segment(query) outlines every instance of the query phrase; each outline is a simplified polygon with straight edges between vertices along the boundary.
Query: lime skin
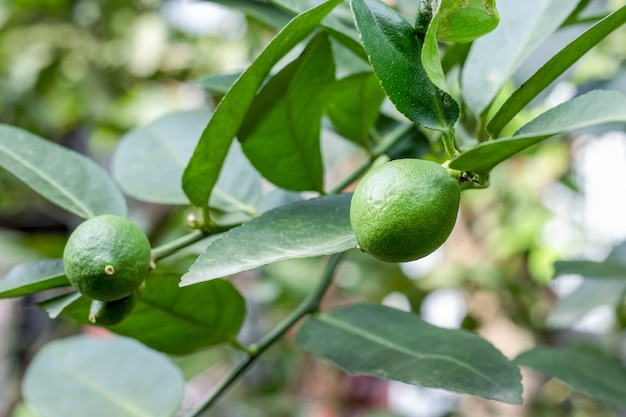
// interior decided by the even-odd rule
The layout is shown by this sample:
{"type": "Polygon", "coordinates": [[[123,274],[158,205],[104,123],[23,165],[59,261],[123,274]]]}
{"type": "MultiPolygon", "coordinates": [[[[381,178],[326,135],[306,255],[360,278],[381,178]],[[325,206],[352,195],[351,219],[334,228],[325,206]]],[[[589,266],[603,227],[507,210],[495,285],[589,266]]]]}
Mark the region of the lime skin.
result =
{"type": "Polygon", "coordinates": [[[440,165],[434,162],[416,159],[401,159],[388,162],[368,172],[359,183],[352,197],[350,211],[350,221],[360,249],[383,261],[392,262],[407,262],[427,256],[443,244],[450,234],[456,221],[460,202],[460,187],[457,181],[440,165]]]}
{"type": "Polygon", "coordinates": [[[86,221],[79,225],[69,238],[64,250],[63,258],[66,276],[71,284],[82,294],[94,300],[107,301],[113,301],[121,299],[133,293],[143,282],[150,268],[151,258],[151,248],[148,239],[138,226],[126,218],[113,215],[100,215],[86,221]]]}

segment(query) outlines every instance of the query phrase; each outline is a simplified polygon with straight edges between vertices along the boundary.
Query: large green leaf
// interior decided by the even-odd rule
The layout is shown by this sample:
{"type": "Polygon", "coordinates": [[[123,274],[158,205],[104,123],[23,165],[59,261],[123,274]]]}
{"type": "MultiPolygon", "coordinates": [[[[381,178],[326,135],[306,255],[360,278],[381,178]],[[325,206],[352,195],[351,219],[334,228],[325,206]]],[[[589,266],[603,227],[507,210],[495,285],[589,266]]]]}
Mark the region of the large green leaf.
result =
{"type": "Polygon", "coordinates": [[[0,166],[7,170],[49,201],[83,218],[89,218],[102,214],[126,215],[127,209],[124,197],[106,172],[94,162],[80,154],[18,128],[6,125],[0,125],[0,166]]]}
{"type": "Polygon", "coordinates": [[[184,392],[184,380],[179,369],[162,354],[153,351],[130,339],[117,337],[104,339],[93,339],[83,336],[78,336],[50,342],[38,353],[28,367],[23,383],[23,394],[27,403],[41,416],[52,417],[86,416],[95,417],[173,417],[179,408],[184,392]]]}
{"type": "Polygon", "coordinates": [[[334,81],[334,66],[330,43],[325,33],[321,33],[310,41],[303,53],[268,82],[254,100],[238,133],[244,153],[261,174],[270,181],[281,188],[296,191],[312,190],[323,192],[323,167],[320,146],[321,119],[328,95],[329,87],[334,81]]]}
{"type": "Polygon", "coordinates": [[[423,321],[417,315],[378,305],[365,305],[357,304],[327,312],[309,318],[297,332],[297,342],[300,347],[331,361],[349,373],[375,376],[417,385],[472,394],[509,403],[521,403],[521,376],[518,368],[509,361],[495,348],[479,336],[465,331],[438,328],[423,321]]]}
{"type": "Polygon", "coordinates": [[[53,288],[56,288],[70,285],[65,275],[62,259],[51,259],[49,260],[33,261],[18,265],[11,269],[4,278],[0,280],[0,298],[17,297],[53,288]]]}
{"type": "MultiPolygon", "coordinates": [[[[187,354],[205,347],[223,343],[235,342],[244,319],[246,310],[245,301],[231,283],[224,280],[215,280],[197,285],[192,288],[182,288],[178,287],[180,275],[170,274],[154,274],[148,279],[145,291],[141,294],[133,311],[128,318],[119,324],[108,328],[116,333],[136,339],[154,349],[173,354],[187,354]]],[[[64,308],[61,315],[85,324],[89,324],[88,315],[90,300],[83,297],[64,308]]]]}
{"type": "Polygon", "coordinates": [[[197,206],[202,207],[208,204],[209,198],[216,183],[229,148],[259,88],[276,62],[314,30],[322,20],[342,0],[328,0],[328,1],[296,17],[286,26],[280,32],[257,58],[237,80],[220,102],[213,116],[203,132],[183,176],[183,188],[190,201],[197,206]]]}
{"type": "MultiPolygon", "coordinates": [[[[167,204],[188,204],[188,200],[183,191],[180,180],[185,167],[204,128],[211,117],[210,111],[205,110],[192,111],[173,113],[160,118],[145,126],[131,131],[122,138],[117,147],[113,157],[113,174],[126,193],[139,200],[167,204]]],[[[211,196],[210,206],[226,211],[235,211],[254,212],[253,206],[261,196],[261,178],[243,155],[238,144],[233,144],[224,163],[220,176],[211,196]]]]}
{"type": "Polygon", "coordinates": [[[525,366],[559,379],[576,389],[585,392],[595,398],[610,402],[621,407],[626,407],[626,369],[620,361],[603,356],[571,349],[541,347],[524,352],[513,361],[519,365],[525,366]]]}
{"type": "Polygon", "coordinates": [[[431,129],[447,130],[453,126],[459,115],[459,105],[446,93],[437,88],[430,80],[421,63],[421,54],[422,46],[412,25],[395,11],[378,0],[352,0],[351,4],[356,24],[371,65],[385,92],[399,111],[415,123],[431,129]]]}
{"type": "Polygon", "coordinates": [[[576,62],[580,58],[609,34],[626,23],[626,6],[624,6],[602,20],[582,34],[554,56],[517,90],[510,96],[493,117],[487,126],[487,130],[492,137],[497,137],[505,126],[533,99],[576,62]]]}
{"type": "Polygon", "coordinates": [[[626,121],[626,96],[616,91],[598,91],[590,92],[559,105],[545,112],[524,126],[511,137],[484,142],[460,155],[449,164],[451,168],[460,170],[487,173],[498,164],[508,159],[519,152],[536,144],[553,135],[581,128],[605,123],[626,121]]]}
{"type": "Polygon", "coordinates": [[[211,243],[182,279],[181,285],[189,285],[234,274],[268,264],[288,259],[310,257],[335,253],[356,247],[356,239],[350,226],[349,213],[351,194],[342,194],[335,196],[324,197],[295,203],[274,209],[226,233],[211,243]]]}
{"type": "Polygon", "coordinates": [[[463,99],[470,109],[477,115],[481,114],[490,104],[500,89],[511,77],[528,56],[551,34],[557,29],[576,7],[580,0],[498,0],[497,5],[500,16],[500,23],[494,31],[479,39],[474,42],[463,68],[461,80],[463,99]]]}
{"type": "Polygon", "coordinates": [[[376,77],[370,72],[364,72],[350,75],[336,82],[333,87],[326,109],[328,116],[338,133],[361,146],[367,148],[370,128],[374,125],[380,114],[380,108],[385,96],[376,77]]]}

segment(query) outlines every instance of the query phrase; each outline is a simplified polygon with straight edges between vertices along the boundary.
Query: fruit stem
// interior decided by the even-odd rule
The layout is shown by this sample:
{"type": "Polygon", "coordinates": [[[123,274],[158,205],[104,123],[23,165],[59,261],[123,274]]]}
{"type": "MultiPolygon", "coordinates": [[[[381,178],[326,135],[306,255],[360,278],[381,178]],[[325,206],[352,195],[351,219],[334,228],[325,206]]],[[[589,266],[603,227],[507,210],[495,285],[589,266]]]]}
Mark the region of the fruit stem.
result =
{"type": "Polygon", "coordinates": [[[326,266],[321,280],[313,292],[300,304],[296,310],[269,333],[262,338],[258,343],[251,345],[246,350],[248,353],[244,355],[217,388],[205,398],[194,408],[184,415],[186,417],[196,417],[211,407],[241,376],[247,369],[251,367],[262,354],[278,340],[298,322],[305,316],[316,313],[319,309],[320,304],[323,297],[333,280],[335,271],[341,260],[343,253],[338,253],[331,256],[326,266]]]}
{"type": "Polygon", "coordinates": [[[332,195],[340,193],[344,189],[351,184],[366,171],[367,171],[377,158],[388,152],[390,148],[403,138],[405,134],[411,130],[416,125],[410,124],[400,124],[400,125],[383,137],[381,142],[372,149],[368,159],[364,160],[358,167],[327,191],[325,195],[332,195]]]}

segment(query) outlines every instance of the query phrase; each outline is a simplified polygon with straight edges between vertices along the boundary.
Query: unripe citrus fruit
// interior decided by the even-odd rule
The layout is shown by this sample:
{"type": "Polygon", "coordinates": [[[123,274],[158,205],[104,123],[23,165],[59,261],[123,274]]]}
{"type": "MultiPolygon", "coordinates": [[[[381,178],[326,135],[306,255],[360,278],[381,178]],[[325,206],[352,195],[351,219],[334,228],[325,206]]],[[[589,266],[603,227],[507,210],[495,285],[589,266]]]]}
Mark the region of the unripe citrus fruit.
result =
{"type": "Polygon", "coordinates": [[[133,293],[116,301],[106,301],[94,300],[91,302],[88,320],[92,323],[104,326],[110,326],[118,324],[124,320],[132,311],[136,303],[138,297],[137,293],[133,293]]]}
{"type": "Polygon", "coordinates": [[[80,224],[71,235],[66,245],[63,257],[66,276],[71,284],[82,294],[95,300],[108,301],[118,300],[134,292],[141,284],[150,268],[151,256],[151,250],[149,241],[139,227],[129,220],[123,217],[111,215],[102,215],[90,219],[80,224]]]}
{"type": "Polygon", "coordinates": [[[416,159],[401,159],[391,161],[367,173],[358,185],[351,199],[350,220],[360,248],[379,259],[390,262],[405,262],[421,258],[431,253],[445,242],[452,230],[456,220],[460,201],[460,186],[441,165],[434,162],[416,159]]]}

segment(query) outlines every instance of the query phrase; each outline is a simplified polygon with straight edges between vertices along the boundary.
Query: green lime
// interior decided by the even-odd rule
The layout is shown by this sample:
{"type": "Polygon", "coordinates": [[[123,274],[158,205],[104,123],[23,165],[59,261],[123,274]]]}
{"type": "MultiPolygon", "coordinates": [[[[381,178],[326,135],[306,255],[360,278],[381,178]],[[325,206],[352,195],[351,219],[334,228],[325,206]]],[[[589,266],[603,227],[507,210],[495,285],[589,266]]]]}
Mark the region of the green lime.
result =
{"type": "Polygon", "coordinates": [[[390,262],[405,262],[421,258],[431,253],[445,242],[454,227],[460,203],[460,186],[441,165],[434,162],[416,159],[401,159],[388,162],[366,174],[358,185],[351,200],[350,220],[360,248],[379,259],[390,262]]]}
{"type": "Polygon", "coordinates": [[[132,293],[140,286],[149,270],[151,261],[151,248],[148,239],[138,226],[126,218],[112,215],[102,215],[90,219],[80,224],[71,235],[66,245],[63,258],[66,276],[71,284],[82,294],[95,300],[112,301],[120,299],[132,293]]]}
{"type": "Polygon", "coordinates": [[[138,297],[137,293],[133,293],[116,301],[107,301],[93,300],[90,305],[89,320],[92,323],[103,326],[110,326],[118,324],[124,320],[132,311],[136,303],[138,297]]]}

